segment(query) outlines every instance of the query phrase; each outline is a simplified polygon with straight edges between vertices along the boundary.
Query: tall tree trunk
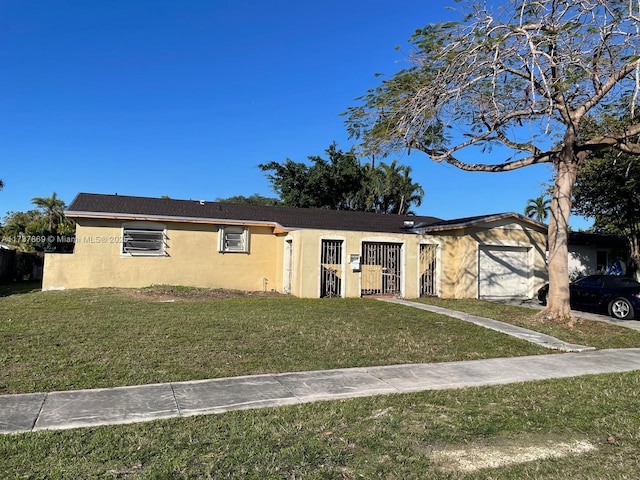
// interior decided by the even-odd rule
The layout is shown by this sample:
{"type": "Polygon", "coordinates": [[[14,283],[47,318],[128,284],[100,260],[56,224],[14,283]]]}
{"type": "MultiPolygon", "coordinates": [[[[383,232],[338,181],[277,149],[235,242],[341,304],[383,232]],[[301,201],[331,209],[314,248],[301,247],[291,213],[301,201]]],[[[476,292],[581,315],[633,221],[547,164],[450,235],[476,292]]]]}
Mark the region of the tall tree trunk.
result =
{"type": "Polygon", "coordinates": [[[554,319],[571,318],[571,311],[569,297],[568,250],[568,243],[569,219],[572,202],[572,191],[577,175],[578,163],[574,156],[570,146],[565,145],[556,164],[557,169],[553,195],[551,204],[550,221],[548,231],[549,256],[548,261],[549,283],[550,288],[546,307],[542,314],[547,318],[554,319]]]}

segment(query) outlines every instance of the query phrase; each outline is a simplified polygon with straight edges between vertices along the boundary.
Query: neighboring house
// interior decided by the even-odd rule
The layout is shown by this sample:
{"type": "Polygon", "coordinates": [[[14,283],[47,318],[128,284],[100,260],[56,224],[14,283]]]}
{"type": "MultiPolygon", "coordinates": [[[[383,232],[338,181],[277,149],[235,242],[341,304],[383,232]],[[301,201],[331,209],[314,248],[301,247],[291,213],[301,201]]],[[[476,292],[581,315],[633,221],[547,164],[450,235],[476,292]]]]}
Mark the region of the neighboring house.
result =
{"type": "Polygon", "coordinates": [[[440,296],[446,298],[516,297],[531,298],[546,279],[545,248],[547,227],[515,213],[500,214],[448,221],[426,216],[404,216],[318,209],[307,209],[81,193],[73,201],[65,214],[77,223],[73,254],[46,253],[43,289],[102,287],[142,287],[154,284],[164,284],[260,291],[276,291],[308,298],[335,296],[356,297],[371,295],[390,295],[414,298],[421,296],[440,296]]]}
{"type": "Polygon", "coordinates": [[[571,281],[581,276],[597,273],[598,272],[603,273],[619,258],[625,264],[628,257],[628,243],[625,237],[617,235],[598,234],[582,232],[570,232],[568,238],[569,260],[569,274],[571,281]]]}

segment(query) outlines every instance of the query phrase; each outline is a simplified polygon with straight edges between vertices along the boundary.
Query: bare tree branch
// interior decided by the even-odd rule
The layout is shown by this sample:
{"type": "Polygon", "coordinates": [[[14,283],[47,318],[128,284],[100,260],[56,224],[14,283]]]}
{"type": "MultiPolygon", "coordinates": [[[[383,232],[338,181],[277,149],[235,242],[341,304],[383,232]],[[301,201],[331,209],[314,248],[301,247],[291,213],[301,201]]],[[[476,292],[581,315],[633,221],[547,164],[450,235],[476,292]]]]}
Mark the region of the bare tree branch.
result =
{"type": "Polygon", "coordinates": [[[347,125],[352,136],[360,138],[368,152],[382,155],[399,148],[417,149],[427,154],[432,160],[449,164],[466,171],[502,172],[542,163],[553,163],[556,174],[549,231],[551,293],[548,311],[556,315],[569,315],[567,282],[568,276],[566,239],[573,187],[579,165],[589,159],[589,154],[608,147],[639,154],[640,124],[621,131],[591,138],[583,138],[580,127],[588,116],[626,101],[633,117],[640,93],[640,0],[617,2],[602,0],[506,0],[493,12],[483,0],[466,0],[461,22],[425,26],[413,36],[412,68],[393,77],[361,99],[363,105],[349,109],[347,125]],[[491,156],[478,157],[475,163],[463,161],[458,153],[473,147],[491,147],[497,145],[508,148],[507,159],[500,161],[491,156]]]}

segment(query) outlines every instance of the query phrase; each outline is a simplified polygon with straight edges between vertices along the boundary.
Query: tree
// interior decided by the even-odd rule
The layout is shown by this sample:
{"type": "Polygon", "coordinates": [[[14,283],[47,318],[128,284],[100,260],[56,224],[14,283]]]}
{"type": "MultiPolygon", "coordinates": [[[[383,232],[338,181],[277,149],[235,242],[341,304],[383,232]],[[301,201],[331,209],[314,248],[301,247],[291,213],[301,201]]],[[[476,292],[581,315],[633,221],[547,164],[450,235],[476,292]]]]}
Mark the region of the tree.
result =
{"type": "Polygon", "coordinates": [[[333,143],[326,151],[330,159],[326,160],[317,155],[308,157],[312,164],[299,163],[287,158],[284,165],[274,161],[257,166],[265,172],[275,172],[267,175],[275,192],[279,194],[282,205],[305,208],[326,208],[338,210],[360,210],[359,194],[364,178],[364,172],[353,151],[343,152],[333,143]]]}
{"type": "Polygon", "coordinates": [[[414,205],[420,205],[424,192],[420,186],[411,179],[411,168],[399,164],[395,160],[388,165],[382,162],[377,168],[368,164],[362,165],[353,151],[343,152],[334,143],[326,151],[329,157],[328,161],[316,155],[308,157],[312,164],[298,163],[288,158],[284,163],[271,162],[257,166],[266,172],[273,172],[267,176],[275,191],[279,194],[282,204],[291,207],[314,208],[328,208],[334,210],[344,210],[367,211],[382,213],[405,213],[414,205]]]}
{"type": "Polygon", "coordinates": [[[525,208],[524,213],[526,217],[530,218],[542,223],[548,218],[549,214],[550,207],[551,201],[546,194],[543,194],[538,197],[534,199],[529,199],[525,208]]]}
{"type": "Polygon", "coordinates": [[[412,204],[420,207],[425,192],[420,185],[413,182],[410,176],[411,167],[398,164],[396,159],[389,164],[381,162],[377,168],[366,168],[366,182],[364,186],[366,194],[366,209],[380,213],[398,214],[402,215],[409,213],[409,209],[412,204]]]}
{"type": "Polygon", "coordinates": [[[32,236],[35,232],[35,226],[41,223],[42,217],[41,213],[37,210],[30,210],[26,212],[8,212],[4,219],[3,234],[7,242],[15,244],[17,246],[25,246],[25,242],[21,241],[22,237],[32,236]]]}
{"type": "Polygon", "coordinates": [[[47,232],[55,233],[54,226],[62,223],[65,219],[64,210],[66,207],[65,202],[58,198],[56,193],[55,192],[49,197],[34,197],[31,201],[34,205],[42,211],[46,220],[47,232]]]}
{"type": "Polygon", "coordinates": [[[265,172],[275,172],[267,176],[274,190],[279,194],[282,204],[286,206],[309,208],[325,208],[337,210],[368,211],[380,213],[406,214],[413,205],[420,206],[424,193],[421,186],[410,178],[411,167],[399,165],[395,160],[388,164],[382,163],[376,167],[368,164],[362,165],[353,151],[343,152],[334,143],[326,151],[329,157],[328,161],[316,155],[308,157],[312,164],[299,163],[287,158],[283,164],[274,161],[258,166],[265,172]]]}
{"type": "Polygon", "coordinates": [[[12,243],[21,250],[71,251],[74,243],[66,240],[73,238],[75,227],[74,223],[65,217],[64,212],[66,205],[54,192],[51,197],[34,197],[31,202],[39,208],[24,212],[7,212],[3,229],[3,234],[8,243],[12,243]]]}
{"type": "Polygon", "coordinates": [[[635,123],[620,131],[579,139],[578,132],[586,116],[614,104],[623,93],[632,92],[628,108],[634,111],[640,87],[639,36],[637,28],[640,17],[638,0],[609,2],[602,0],[505,0],[500,8],[490,12],[485,1],[467,0],[461,21],[428,25],[411,36],[413,66],[399,72],[359,99],[360,105],[348,109],[346,122],[350,135],[361,140],[363,150],[371,154],[384,154],[401,149],[422,151],[436,162],[444,162],[466,171],[504,172],[539,164],[553,165],[555,174],[548,235],[550,293],[543,316],[549,318],[570,318],[567,237],[573,187],[579,166],[593,153],[608,147],[631,153],[640,153],[640,146],[631,141],[640,131],[640,123],[635,123]],[[466,162],[460,152],[478,147],[485,153],[498,145],[508,152],[496,161],[492,155],[485,163],[466,162]]]}
{"type": "Polygon", "coordinates": [[[272,206],[276,206],[281,205],[280,199],[272,198],[263,196],[256,193],[248,197],[240,195],[226,198],[217,198],[215,202],[226,203],[234,203],[255,205],[272,206]]]}
{"type": "MultiPolygon", "coordinates": [[[[623,235],[628,239],[630,256],[635,268],[636,276],[639,272],[640,258],[640,163],[637,156],[619,152],[613,149],[604,149],[593,156],[579,168],[574,193],[573,209],[576,214],[594,218],[593,230],[596,232],[623,235]]],[[[617,130],[630,121],[620,120],[607,115],[602,115],[597,119],[587,122],[584,129],[588,135],[613,129],[617,130]]]]}

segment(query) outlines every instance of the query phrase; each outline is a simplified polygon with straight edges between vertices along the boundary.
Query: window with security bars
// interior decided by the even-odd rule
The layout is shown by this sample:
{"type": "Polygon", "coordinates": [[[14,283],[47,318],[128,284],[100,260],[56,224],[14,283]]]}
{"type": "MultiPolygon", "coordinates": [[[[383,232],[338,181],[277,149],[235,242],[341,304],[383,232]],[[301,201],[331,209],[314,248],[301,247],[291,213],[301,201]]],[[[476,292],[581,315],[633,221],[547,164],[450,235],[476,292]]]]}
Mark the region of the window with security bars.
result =
{"type": "Polygon", "coordinates": [[[165,244],[166,246],[164,229],[139,228],[134,228],[124,227],[123,231],[122,246],[122,253],[134,256],[162,256],[166,255],[165,244]]]}
{"type": "Polygon", "coordinates": [[[248,229],[244,227],[229,226],[220,228],[219,239],[220,242],[218,251],[223,252],[231,253],[235,252],[244,253],[249,253],[248,229]]]}

